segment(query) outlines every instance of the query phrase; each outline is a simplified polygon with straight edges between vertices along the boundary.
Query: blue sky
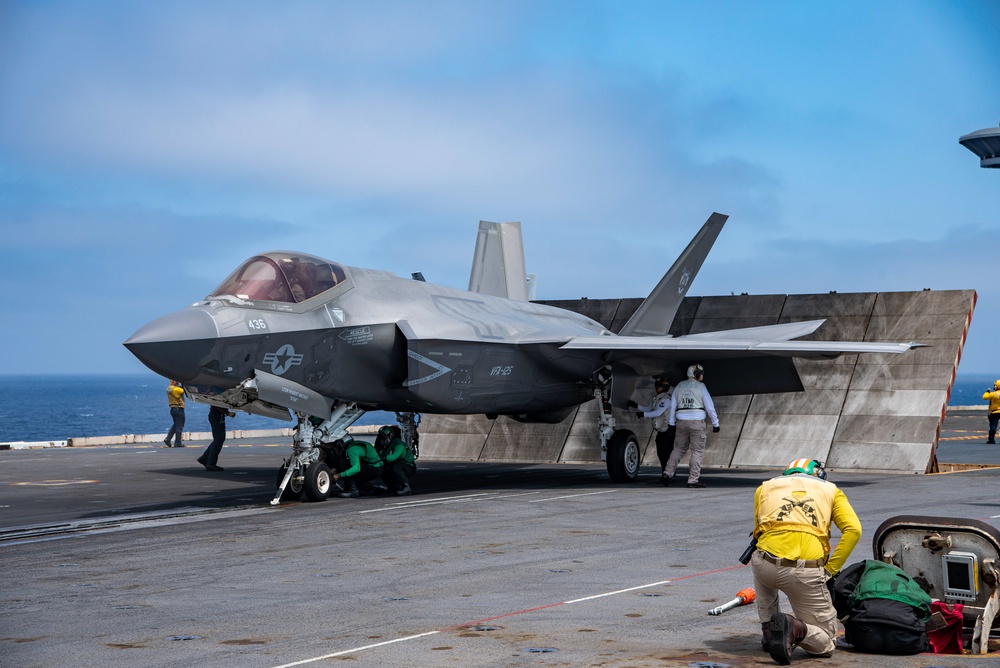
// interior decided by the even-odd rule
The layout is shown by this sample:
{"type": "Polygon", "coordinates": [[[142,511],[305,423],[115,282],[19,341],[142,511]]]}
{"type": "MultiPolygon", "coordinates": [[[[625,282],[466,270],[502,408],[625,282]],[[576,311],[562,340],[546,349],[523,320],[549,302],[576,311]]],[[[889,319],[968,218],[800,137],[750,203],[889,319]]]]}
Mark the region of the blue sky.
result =
{"type": "Polygon", "coordinates": [[[992,339],[1000,327],[999,238],[1000,170],[985,170],[956,139],[1000,121],[1000,2],[544,2],[6,2],[0,7],[0,288],[5,296],[1,342],[8,354],[2,373],[132,372],[144,369],[120,344],[143,323],[202,298],[245,258],[263,250],[298,249],[351,265],[423,273],[433,282],[465,288],[479,219],[522,221],[528,271],[537,274],[539,299],[644,297],[712,210],[732,216],[690,293],[700,295],[976,289],[980,298],[959,372],[1000,374],[992,339]]]}

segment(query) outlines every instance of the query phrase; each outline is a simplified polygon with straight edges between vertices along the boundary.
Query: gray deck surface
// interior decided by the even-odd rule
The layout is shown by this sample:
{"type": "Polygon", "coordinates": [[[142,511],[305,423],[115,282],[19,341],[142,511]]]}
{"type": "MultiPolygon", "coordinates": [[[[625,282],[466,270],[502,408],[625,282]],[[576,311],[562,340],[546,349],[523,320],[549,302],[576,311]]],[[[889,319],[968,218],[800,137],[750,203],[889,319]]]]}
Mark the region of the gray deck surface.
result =
{"type": "MultiPolygon", "coordinates": [[[[750,570],[736,562],[750,532],[753,490],[772,471],[706,471],[707,489],[662,488],[651,467],[632,485],[612,485],[601,465],[426,463],[414,480],[416,496],[267,505],[287,443],[233,441],[222,453],[223,473],[208,474],[193,461],[202,450],[133,446],[3,451],[0,460],[0,666],[208,666],[273,667],[291,665],[413,666],[606,666],[775,665],[759,649],[759,626],[753,605],[710,618],[706,613],[752,583],[750,570]]],[[[861,517],[866,533],[850,560],[871,557],[870,532],[888,516],[911,514],[976,518],[1000,527],[1000,470],[988,469],[935,475],[832,473],[861,517]]],[[[938,453],[941,461],[1000,465],[1000,448],[985,445],[985,412],[948,417],[938,453]]],[[[795,663],[828,666],[941,666],[992,665],[989,660],[953,656],[875,657],[843,651],[822,662],[797,655],[795,663]]]]}

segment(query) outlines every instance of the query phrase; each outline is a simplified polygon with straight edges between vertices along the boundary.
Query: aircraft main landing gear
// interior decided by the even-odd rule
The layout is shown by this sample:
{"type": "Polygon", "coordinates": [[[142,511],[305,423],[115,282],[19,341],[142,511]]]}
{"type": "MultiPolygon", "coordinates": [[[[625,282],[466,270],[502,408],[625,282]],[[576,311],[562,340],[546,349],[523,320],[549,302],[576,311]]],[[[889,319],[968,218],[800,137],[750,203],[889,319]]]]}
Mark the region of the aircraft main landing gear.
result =
{"type": "Polygon", "coordinates": [[[597,402],[599,413],[598,423],[601,442],[601,455],[606,464],[609,476],[614,483],[632,483],[637,478],[641,457],[638,440],[632,431],[625,429],[617,429],[610,398],[613,379],[610,373],[606,375],[600,371],[594,375],[594,395],[597,402]]]}
{"type": "Polygon", "coordinates": [[[640,455],[637,437],[632,431],[624,429],[614,431],[607,445],[606,458],[606,463],[609,474],[613,482],[634,482],[637,477],[640,461],[640,455]]]}

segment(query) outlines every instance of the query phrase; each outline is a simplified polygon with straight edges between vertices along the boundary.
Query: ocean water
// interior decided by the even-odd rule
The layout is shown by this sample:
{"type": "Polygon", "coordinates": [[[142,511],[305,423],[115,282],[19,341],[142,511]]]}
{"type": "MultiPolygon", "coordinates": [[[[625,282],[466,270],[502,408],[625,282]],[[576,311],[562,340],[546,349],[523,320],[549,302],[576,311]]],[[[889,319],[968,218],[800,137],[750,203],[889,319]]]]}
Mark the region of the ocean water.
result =
{"type": "MultiPolygon", "coordinates": [[[[47,376],[0,376],[0,442],[64,440],[73,437],[166,433],[171,423],[165,392],[167,381],[155,375],[129,375],[47,376]]],[[[969,406],[986,405],[981,398],[983,392],[992,386],[997,377],[979,374],[957,376],[949,402],[949,406],[969,406]]],[[[237,417],[226,421],[229,429],[276,429],[295,426],[292,422],[237,412],[237,417]]],[[[187,405],[185,431],[209,431],[208,406],[190,401],[187,405]]],[[[395,422],[392,413],[372,412],[363,416],[356,424],[383,424],[395,422]]]]}
{"type": "MultiPolygon", "coordinates": [[[[172,424],[166,399],[167,381],[153,374],[134,375],[0,376],[0,442],[64,440],[73,437],[166,433],[172,424]]],[[[236,417],[227,419],[228,429],[277,429],[294,426],[294,422],[237,412],[236,417]]],[[[185,411],[185,431],[209,431],[208,405],[187,401],[185,411]]],[[[394,423],[396,418],[390,413],[373,412],[365,414],[355,425],[394,423]]]]}
{"type": "Polygon", "coordinates": [[[993,389],[994,382],[1000,379],[1000,375],[972,374],[961,374],[956,379],[949,401],[949,406],[987,406],[987,402],[981,398],[985,391],[993,389]]]}

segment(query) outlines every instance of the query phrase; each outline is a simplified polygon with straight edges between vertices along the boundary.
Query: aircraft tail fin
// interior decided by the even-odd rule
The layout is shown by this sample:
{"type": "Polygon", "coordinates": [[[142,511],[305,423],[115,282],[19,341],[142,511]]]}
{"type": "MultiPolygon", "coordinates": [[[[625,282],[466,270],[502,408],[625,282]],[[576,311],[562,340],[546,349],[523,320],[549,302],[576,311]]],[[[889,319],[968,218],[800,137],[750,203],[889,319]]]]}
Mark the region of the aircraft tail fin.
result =
{"type": "Polygon", "coordinates": [[[479,228],[470,277],[469,291],[527,302],[529,298],[528,278],[526,274],[520,222],[497,223],[480,220],[479,228]]]}
{"type": "Polygon", "coordinates": [[[662,336],[667,334],[678,309],[695,277],[727,220],[729,216],[719,213],[713,213],[652,291],[620,331],[621,336],[662,336]]]}

